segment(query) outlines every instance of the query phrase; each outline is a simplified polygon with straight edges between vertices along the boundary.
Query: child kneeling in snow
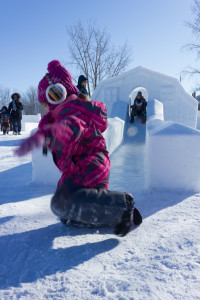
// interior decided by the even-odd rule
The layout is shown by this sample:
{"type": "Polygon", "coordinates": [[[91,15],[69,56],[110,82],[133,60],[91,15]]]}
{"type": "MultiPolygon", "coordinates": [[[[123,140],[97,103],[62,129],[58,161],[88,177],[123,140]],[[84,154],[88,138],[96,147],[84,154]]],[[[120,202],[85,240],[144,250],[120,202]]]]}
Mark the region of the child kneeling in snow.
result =
{"type": "Polygon", "coordinates": [[[56,59],[48,64],[48,72],[39,83],[38,90],[38,101],[45,105],[47,113],[40,121],[38,131],[22,143],[20,147],[15,151],[17,155],[21,156],[39,146],[48,147],[52,154],[54,162],[62,174],[58,184],[56,192],[51,201],[51,208],[54,214],[58,216],[63,223],[76,222],[98,226],[110,226],[115,228],[115,234],[122,236],[126,235],[130,230],[133,224],[138,225],[142,222],[142,217],[136,208],[134,208],[134,200],[131,194],[121,192],[109,191],[108,189],[110,166],[109,154],[106,148],[106,143],[102,133],[107,129],[107,114],[105,105],[99,101],[88,101],[84,99],[75,85],[73,84],[71,75],[56,59]]]}

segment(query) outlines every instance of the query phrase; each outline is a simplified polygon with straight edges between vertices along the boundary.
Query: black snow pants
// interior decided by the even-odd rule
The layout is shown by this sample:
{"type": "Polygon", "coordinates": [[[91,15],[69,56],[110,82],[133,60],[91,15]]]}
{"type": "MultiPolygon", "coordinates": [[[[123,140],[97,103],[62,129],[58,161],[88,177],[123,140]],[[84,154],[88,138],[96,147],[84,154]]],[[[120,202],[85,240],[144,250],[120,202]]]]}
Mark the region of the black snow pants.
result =
{"type": "Polygon", "coordinates": [[[121,220],[123,214],[127,209],[133,209],[134,205],[134,200],[131,201],[131,203],[127,203],[127,193],[119,192],[112,191],[99,188],[88,188],[79,186],[72,181],[71,179],[67,179],[58,187],[56,192],[51,201],[51,211],[61,219],[78,222],[85,224],[89,224],[99,226],[105,225],[106,226],[115,227],[121,220]]]}

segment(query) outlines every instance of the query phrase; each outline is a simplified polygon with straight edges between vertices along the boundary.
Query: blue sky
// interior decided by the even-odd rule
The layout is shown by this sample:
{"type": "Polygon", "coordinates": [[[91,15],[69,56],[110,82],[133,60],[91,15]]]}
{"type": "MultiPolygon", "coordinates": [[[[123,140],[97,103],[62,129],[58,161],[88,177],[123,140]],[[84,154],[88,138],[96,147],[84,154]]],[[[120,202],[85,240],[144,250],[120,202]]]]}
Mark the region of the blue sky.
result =
{"type": "MultiPolygon", "coordinates": [[[[143,66],[162,73],[173,76],[179,79],[181,70],[182,72],[186,66],[195,66],[196,55],[192,52],[188,52],[181,50],[182,46],[191,41],[193,37],[190,29],[185,26],[184,22],[192,19],[192,12],[191,8],[193,0],[101,0],[70,1],[66,0],[0,0],[0,9],[1,13],[0,24],[1,49],[0,62],[1,73],[0,76],[0,88],[9,88],[13,91],[24,92],[31,86],[36,86],[45,73],[48,62],[53,59],[57,59],[63,62],[68,61],[68,52],[67,48],[68,40],[66,27],[72,25],[79,20],[86,24],[90,19],[95,20],[102,29],[106,27],[106,31],[110,33],[112,41],[116,46],[124,44],[127,41],[133,52],[133,60],[127,70],[131,69],[138,66],[143,66]]],[[[195,79],[182,78],[182,85],[191,93],[196,83],[195,79]]]]}

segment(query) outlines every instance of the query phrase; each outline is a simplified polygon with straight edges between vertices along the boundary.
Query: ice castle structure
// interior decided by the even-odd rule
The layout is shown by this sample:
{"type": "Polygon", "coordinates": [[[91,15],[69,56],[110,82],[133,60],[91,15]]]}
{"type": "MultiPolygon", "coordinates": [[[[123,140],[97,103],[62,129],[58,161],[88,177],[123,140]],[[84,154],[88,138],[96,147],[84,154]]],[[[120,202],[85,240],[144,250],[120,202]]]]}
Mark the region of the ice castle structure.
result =
{"type": "MultiPolygon", "coordinates": [[[[99,83],[91,99],[97,99],[104,102],[107,107],[109,118],[119,117],[127,122],[127,105],[131,104],[139,89],[148,101],[147,110],[147,116],[144,157],[145,177],[143,180],[147,188],[182,189],[195,190],[200,191],[200,154],[198,149],[200,149],[200,132],[197,128],[198,114],[198,102],[183,88],[181,84],[176,78],[139,66],[134,69],[112,78],[110,78],[99,83]]],[[[130,130],[131,124],[123,128],[130,130]]],[[[135,121],[134,126],[138,126],[135,121]]],[[[133,135],[133,143],[135,137],[133,135]]]]}
{"type": "Polygon", "coordinates": [[[112,78],[107,79],[100,82],[92,96],[92,99],[98,99],[106,104],[108,113],[108,117],[117,117],[124,119],[126,115],[127,108],[130,98],[135,96],[137,91],[141,90],[146,98],[150,101],[156,99],[160,101],[163,105],[164,115],[164,121],[171,121],[184,124],[193,128],[196,128],[197,116],[197,101],[189,94],[185,90],[177,79],[173,77],[139,66],[129,71],[112,78]]]}

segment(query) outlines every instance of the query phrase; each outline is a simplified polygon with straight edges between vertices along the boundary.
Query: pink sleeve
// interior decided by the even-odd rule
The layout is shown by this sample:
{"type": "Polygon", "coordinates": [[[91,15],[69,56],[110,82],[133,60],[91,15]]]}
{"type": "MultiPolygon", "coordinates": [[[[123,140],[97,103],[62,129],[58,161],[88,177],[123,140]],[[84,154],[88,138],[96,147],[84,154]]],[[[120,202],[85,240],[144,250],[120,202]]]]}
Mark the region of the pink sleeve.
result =
{"type": "Polygon", "coordinates": [[[85,128],[85,122],[73,116],[65,120],[60,123],[49,124],[43,127],[42,131],[44,134],[49,144],[49,147],[52,151],[61,150],[65,147],[68,147],[73,144],[79,139],[80,139],[86,129],[85,128]]]}
{"type": "Polygon", "coordinates": [[[22,143],[19,148],[14,151],[15,155],[22,156],[29,152],[38,147],[47,145],[53,151],[60,151],[64,152],[64,148],[66,149],[65,152],[67,151],[68,147],[76,142],[82,135],[86,131],[85,126],[85,122],[73,116],[65,120],[60,123],[48,124],[44,126],[41,130],[39,130],[33,135],[24,141],[22,143]]]}

